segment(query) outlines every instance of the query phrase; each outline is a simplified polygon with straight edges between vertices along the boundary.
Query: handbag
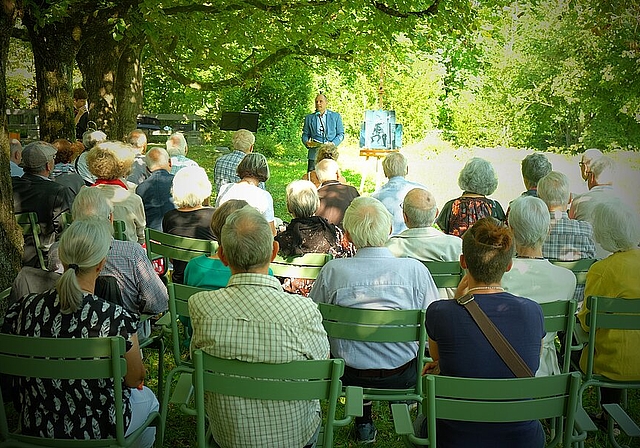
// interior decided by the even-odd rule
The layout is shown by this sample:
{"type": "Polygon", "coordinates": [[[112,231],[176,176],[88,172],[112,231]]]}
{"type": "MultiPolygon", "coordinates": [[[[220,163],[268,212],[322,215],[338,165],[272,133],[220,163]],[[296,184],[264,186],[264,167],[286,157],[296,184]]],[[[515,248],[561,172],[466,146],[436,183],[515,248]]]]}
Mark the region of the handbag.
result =
{"type": "Polygon", "coordinates": [[[464,306],[494,349],[516,377],[520,378],[533,377],[534,374],[522,358],[515,350],[500,331],[487,316],[478,305],[472,294],[466,294],[456,300],[459,305],[464,306]]]}

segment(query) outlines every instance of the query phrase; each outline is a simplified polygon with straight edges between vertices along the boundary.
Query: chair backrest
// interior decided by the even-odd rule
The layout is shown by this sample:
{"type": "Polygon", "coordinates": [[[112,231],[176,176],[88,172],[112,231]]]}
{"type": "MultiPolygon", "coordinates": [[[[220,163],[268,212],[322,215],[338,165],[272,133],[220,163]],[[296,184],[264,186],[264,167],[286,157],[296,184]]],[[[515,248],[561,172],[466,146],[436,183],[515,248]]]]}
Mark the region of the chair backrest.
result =
{"type": "Polygon", "coordinates": [[[48,270],[44,260],[43,252],[40,240],[41,229],[38,220],[38,215],[34,212],[24,212],[22,213],[16,213],[15,216],[17,224],[21,227],[23,236],[31,235],[33,239],[41,270],[48,270]]]}
{"type": "Polygon", "coordinates": [[[73,221],[73,219],[72,212],[68,211],[64,211],[60,216],[60,225],[62,230],[64,231],[73,221]]]}
{"type": "Polygon", "coordinates": [[[271,262],[270,267],[274,276],[283,278],[316,279],[323,265],[333,258],[330,254],[318,253],[308,253],[301,256],[293,257],[282,257],[279,255],[271,262]]]}
{"type": "Polygon", "coordinates": [[[122,241],[127,241],[127,238],[125,234],[126,230],[126,226],[124,221],[118,220],[114,220],[113,223],[114,235],[114,239],[122,241]]]}
{"type": "Polygon", "coordinates": [[[0,373],[4,375],[67,380],[114,378],[114,390],[117,439],[84,440],[52,439],[41,439],[37,437],[23,435],[18,432],[10,432],[4,411],[4,403],[0,391],[0,423],[1,439],[20,441],[26,446],[72,447],[77,446],[125,446],[131,443],[124,438],[125,431],[123,415],[124,409],[122,398],[122,377],[126,374],[125,343],[123,337],[95,338],[45,338],[0,334],[0,373]]]}
{"type": "Polygon", "coordinates": [[[563,357],[563,364],[560,369],[564,373],[569,372],[572,344],[572,338],[575,325],[575,315],[577,308],[577,303],[573,300],[559,300],[540,304],[543,311],[545,328],[545,332],[556,332],[560,331],[564,332],[563,357]]]}
{"type": "Polygon", "coordinates": [[[588,343],[586,348],[587,352],[587,366],[585,374],[585,381],[591,380],[593,376],[593,369],[597,329],[640,330],[640,298],[626,299],[628,298],[615,298],[599,296],[588,296],[584,305],[588,308],[586,319],[590,330],[588,343]]]}
{"type": "MultiPolygon", "coordinates": [[[[254,363],[218,358],[196,349],[193,353],[194,372],[193,380],[197,413],[198,446],[207,447],[205,427],[206,418],[204,399],[205,392],[211,392],[223,395],[262,400],[293,401],[302,400],[328,400],[328,406],[325,414],[323,446],[328,448],[333,446],[333,430],[336,423],[336,409],[342,386],[340,379],[344,370],[344,363],[343,359],[309,360],[295,361],[283,364],[254,363]]],[[[270,418],[267,414],[263,418],[270,418]]]]}
{"type": "Polygon", "coordinates": [[[187,262],[193,258],[203,255],[212,255],[217,249],[217,242],[213,241],[178,236],[161,232],[153,229],[145,228],[146,253],[151,261],[161,256],[170,259],[183,261],[187,262]]]}
{"type": "Polygon", "coordinates": [[[572,445],[574,422],[578,404],[578,392],[580,384],[580,373],[574,372],[561,375],[527,378],[493,379],[477,379],[431,375],[427,375],[423,378],[425,394],[423,410],[428,422],[429,445],[433,447],[437,446],[436,419],[447,419],[471,422],[514,422],[565,417],[565,431],[556,435],[557,441],[546,446],[554,445],[563,437],[563,446],[568,447],[572,445]]]}
{"type": "Polygon", "coordinates": [[[435,283],[438,288],[456,288],[464,275],[464,271],[458,261],[451,262],[433,261],[423,261],[422,263],[427,267],[435,283]]]}
{"type": "Polygon", "coordinates": [[[576,278],[576,285],[584,285],[586,282],[586,275],[591,265],[598,260],[592,259],[578,259],[580,260],[568,261],[550,260],[551,264],[569,269],[573,272],[576,278]]]}
{"type": "Polygon", "coordinates": [[[184,344],[182,342],[187,339],[187,334],[181,339],[178,323],[178,318],[189,318],[189,312],[188,301],[191,296],[197,292],[206,291],[207,289],[178,284],[171,282],[167,285],[169,296],[169,303],[168,303],[171,322],[172,349],[176,366],[186,363],[182,356],[184,344]]]}
{"type": "MultiPolygon", "coordinates": [[[[426,310],[379,310],[344,307],[319,302],[318,307],[323,317],[323,325],[329,337],[334,338],[368,342],[385,342],[389,343],[418,342],[417,359],[417,378],[420,378],[423,364],[427,336],[425,324],[426,316],[426,310]]],[[[407,400],[409,396],[420,401],[422,393],[422,383],[417,381],[415,388],[393,392],[392,388],[385,392],[380,389],[365,389],[365,397],[371,399],[385,400],[394,395],[400,395],[407,400]]]]}

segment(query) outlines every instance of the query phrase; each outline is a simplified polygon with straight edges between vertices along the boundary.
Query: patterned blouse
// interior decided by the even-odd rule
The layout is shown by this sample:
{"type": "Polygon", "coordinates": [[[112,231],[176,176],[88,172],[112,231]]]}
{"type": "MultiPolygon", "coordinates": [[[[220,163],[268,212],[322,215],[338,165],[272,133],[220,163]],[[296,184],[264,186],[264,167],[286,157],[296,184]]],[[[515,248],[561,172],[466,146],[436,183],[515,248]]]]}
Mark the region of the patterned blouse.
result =
{"type": "Polygon", "coordinates": [[[463,196],[449,201],[445,204],[436,221],[441,230],[445,233],[456,236],[462,237],[465,231],[480,219],[487,216],[491,216],[501,221],[505,221],[505,214],[499,202],[493,200],[482,196],[467,196],[463,196]]]}
{"type": "MultiPolygon", "coordinates": [[[[91,439],[110,438],[116,435],[115,424],[116,420],[113,379],[72,380],[68,381],[48,379],[16,377],[14,381],[21,407],[20,420],[24,434],[50,438],[91,439]]],[[[76,312],[68,314],[61,313],[59,299],[55,288],[43,293],[27,295],[9,307],[2,328],[3,333],[38,337],[61,338],[77,338],[123,336],[127,342],[126,349],[131,349],[130,336],[136,332],[137,319],[120,307],[86,293],[82,304],[76,312]]],[[[124,423],[125,431],[131,421],[130,389],[123,384],[124,423]]]]}

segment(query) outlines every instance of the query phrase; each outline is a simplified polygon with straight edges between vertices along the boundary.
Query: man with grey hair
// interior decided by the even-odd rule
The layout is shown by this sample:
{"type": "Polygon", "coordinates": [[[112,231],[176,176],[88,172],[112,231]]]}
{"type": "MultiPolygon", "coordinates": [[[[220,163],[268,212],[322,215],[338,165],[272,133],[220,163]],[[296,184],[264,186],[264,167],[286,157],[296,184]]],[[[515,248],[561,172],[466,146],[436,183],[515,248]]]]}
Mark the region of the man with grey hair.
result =
{"type": "Polygon", "coordinates": [[[533,153],[526,156],[521,163],[521,171],[524,184],[527,190],[521,196],[532,196],[537,197],[537,189],[538,181],[552,171],[552,166],[547,157],[541,153],[533,153]]]}
{"type": "Polygon", "coordinates": [[[135,154],[135,158],[133,164],[130,175],[127,177],[127,181],[131,182],[138,185],[150,176],[146,163],[145,162],[145,156],[147,149],[147,143],[148,145],[147,137],[144,131],[140,129],[135,129],[129,133],[126,140],[133,148],[135,154]]]}
{"type": "MultiPolygon", "coordinates": [[[[251,131],[244,129],[239,129],[233,134],[232,141],[233,151],[218,158],[215,165],[214,172],[214,180],[216,193],[219,193],[221,187],[226,184],[239,182],[241,180],[237,174],[237,167],[245,155],[253,152],[255,141],[255,136],[251,131]]],[[[260,182],[258,185],[262,190],[266,188],[264,182],[260,182]]]]}
{"type": "MultiPolygon", "coordinates": [[[[325,264],[319,274],[309,295],[316,303],[328,303],[346,307],[377,309],[426,309],[431,302],[439,298],[438,291],[427,268],[417,260],[409,258],[397,258],[385,247],[391,228],[392,216],[379,200],[369,197],[358,197],[353,200],[347,209],[344,218],[345,235],[358,248],[355,257],[335,259],[325,264]]],[[[417,343],[373,343],[330,338],[332,356],[345,359],[345,372],[342,378],[343,384],[366,387],[387,388],[411,388],[416,382],[417,343]]],[[[364,416],[356,418],[356,437],[360,442],[369,443],[375,441],[376,432],[371,413],[371,402],[364,406],[364,416]]]]}
{"type": "Polygon", "coordinates": [[[166,142],[166,150],[171,158],[171,174],[175,174],[182,168],[188,166],[199,166],[196,162],[186,157],[188,150],[188,146],[185,138],[183,134],[178,131],[170,136],[166,142]]]}
{"type": "Polygon", "coordinates": [[[586,150],[581,156],[579,164],[582,178],[583,180],[587,181],[588,175],[591,169],[591,163],[592,163],[604,155],[599,149],[592,148],[586,150]]]}
{"type": "Polygon", "coordinates": [[[554,260],[569,261],[588,258],[595,258],[596,250],[592,226],[589,222],[570,219],[567,212],[570,196],[569,181],[566,175],[557,171],[553,171],[538,181],[538,195],[547,205],[550,215],[550,231],[543,245],[542,251],[545,258],[554,260]]]}
{"type": "Polygon", "coordinates": [[[10,163],[11,177],[20,177],[24,174],[24,170],[19,165],[22,159],[22,145],[19,140],[13,138],[10,142],[10,163]]]}
{"type": "MultiPolygon", "coordinates": [[[[40,241],[45,257],[50,247],[62,232],[61,215],[70,209],[73,202],[74,194],[70,188],[49,179],[50,172],[54,169],[56,148],[47,142],[37,141],[27,145],[22,152],[22,165],[24,172],[23,177],[12,177],[14,213],[36,212],[41,232],[40,241]]],[[[32,235],[24,235],[24,251],[22,262],[24,266],[39,267],[39,259],[32,235]]]]}
{"type": "Polygon", "coordinates": [[[406,157],[399,152],[393,152],[385,157],[382,163],[384,174],[388,178],[388,182],[377,190],[371,196],[381,201],[393,216],[393,226],[391,234],[393,236],[407,229],[403,216],[403,211],[401,205],[406,194],[411,190],[415,188],[422,188],[426,190],[426,187],[420,184],[406,180],[408,172],[408,163],[406,157]]]}
{"type": "Polygon", "coordinates": [[[163,148],[152,148],[145,156],[145,161],[147,168],[151,175],[137,187],[136,192],[142,199],[146,218],[146,227],[162,231],[162,221],[165,213],[176,208],[171,193],[174,176],[171,172],[171,160],[168,153],[163,148]]]}
{"type": "Polygon", "coordinates": [[[107,136],[104,132],[95,130],[88,130],[82,134],[82,142],[85,148],[85,150],[75,159],[75,168],[79,175],[83,178],[85,185],[90,186],[94,184],[97,178],[91,173],[88,167],[86,158],[90,150],[96,145],[107,141],[107,136]]]}
{"type": "MultiPolygon", "coordinates": [[[[438,211],[434,196],[428,191],[422,188],[414,188],[407,193],[402,204],[403,218],[407,228],[401,233],[389,239],[386,246],[396,257],[411,258],[423,261],[430,261],[457,262],[462,254],[462,239],[451,235],[447,235],[433,226],[438,211]]],[[[439,289],[440,297],[452,298],[455,291],[451,289],[439,289]]]]}
{"type": "MultiPolygon", "coordinates": [[[[161,279],[156,273],[143,248],[136,241],[122,241],[113,239],[107,256],[105,265],[100,273],[101,276],[114,276],[121,294],[123,308],[137,315],[142,313],[151,314],[156,314],[166,311],[168,307],[168,292],[161,279]]],[[[113,221],[113,207],[110,201],[96,188],[82,188],[76,197],[72,209],[73,220],[97,219],[105,219],[113,221]]],[[[150,326],[148,322],[138,328],[140,337],[148,337],[150,333],[150,326]]]]}
{"type": "MultiPolygon", "coordinates": [[[[244,361],[277,364],[306,359],[326,359],[329,354],[329,346],[321,315],[313,302],[300,296],[285,293],[276,278],[268,275],[269,265],[278,252],[278,243],[274,241],[269,224],[254,207],[244,207],[228,216],[222,229],[218,254],[222,262],[229,266],[232,274],[227,287],[212,291],[196,293],[188,300],[193,332],[190,349],[200,349],[214,356],[244,361]]],[[[218,395],[211,395],[207,409],[213,438],[221,446],[311,447],[316,441],[318,428],[321,422],[319,401],[283,401],[269,403],[269,416],[264,414],[265,408],[246,398],[218,395]]]]}
{"type": "Polygon", "coordinates": [[[591,162],[587,176],[587,184],[589,191],[573,199],[569,213],[569,217],[575,219],[592,222],[593,216],[593,210],[598,203],[614,201],[619,199],[618,194],[614,188],[614,181],[616,174],[616,166],[614,160],[607,156],[602,156],[598,159],[591,162]]]}
{"type": "Polygon", "coordinates": [[[352,186],[343,184],[338,180],[340,175],[340,170],[337,162],[331,159],[325,159],[318,162],[315,168],[316,174],[320,183],[318,190],[318,195],[321,202],[315,215],[323,217],[332,224],[342,227],[342,223],[345,211],[354,198],[359,196],[358,191],[352,186]]]}

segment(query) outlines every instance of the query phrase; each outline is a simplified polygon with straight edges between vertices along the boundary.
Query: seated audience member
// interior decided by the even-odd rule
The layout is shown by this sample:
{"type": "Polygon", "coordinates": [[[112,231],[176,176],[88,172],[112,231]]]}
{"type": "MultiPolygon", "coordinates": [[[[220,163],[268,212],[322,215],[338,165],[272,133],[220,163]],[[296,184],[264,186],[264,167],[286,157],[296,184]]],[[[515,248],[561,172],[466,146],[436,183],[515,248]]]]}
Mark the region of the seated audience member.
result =
{"type": "Polygon", "coordinates": [[[393,216],[393,226],[391,236],[394,236],[407,229],[403,216],[403,211],[401,205],[406,194],[411,190],[415,188],[422,188],[426,190],[425,186],[405,179],[408,173],[408,163],[406,157],[402,154],[398,152],[393,152],[385,157],[382,163],[384,174],[388,178],[388,182],[377,190],[371,196],[381,201],[393,216]]]}
{"type": "Polygon", "coordinates": [[[73,192],[75,196],[79,191],[81,187],[85,185],[83,178],[77,172],[73,163],[78,154],[84,150],[83,145],[79,142],[72,143],[65,139],[57,139],[52,143],[57,150],[55,157],[55,165],[49,177],[56,182],[69,187],[73,192]]]}
{"type": "MultiPolygon", "coordinates": [[[[355,255],[355,248],[346,237],[341,229],[330,223],[326,219],[319,216],[314,216],[319,204],[319,200],[316,188],[310,181],[298,180],[290,183],[286,189],[287,209],[293,218],[284,231],[277,234],[275,239],[280,245],[279,254],[285,257],[300,256],[309,253],[329,253],[336,259],[355,255]]],[[[309,279],[282,278],[284,290],[291,293],[307,296],[315,280],[309,279]]]]}
{"type": "Polygon", "coordinates": [[[148,143],[146,134],[140,129],[135,129],[129,133],[127,137],[126,142],[132,146],[135,156],[131,171],[131,172],[127,178],[128,181],[138,185],[147,178],[148,178],[150,174],[147,168],[147,165],[145,161],[145,157],[148,143]]]}
{"type": "Polygon", "coordinates": [[[345,211],[353,199],[359,196],[358,191],[352,186],[343,184],[338,180],[340,176],[339,168],[336,161],[329,159],[324,159],[319,162],[315,168],[316,174],[321,185],[318,189],[318,195],[320,199],[320,205],[316,213],[317,216],[324,217],[328,222],[341,227],[345,211]]]}
{"type": "Polygon", "coordinates": [[[579,164],[581,173],[581,176],[583,180],[587,181],[591,170],[591,164],[598,159],[604,155],[599,149],[591,148],[593,149],[587,149],[581,156],[579,164]]]}
{"type": "Polygon", "coordinates": [[[185,138],[183,134],[177,131],[176,133],[172,134],[166,142],[166,149],[171,158],[171,174],[175,175],[180,170],[185,167],[193,166],[197,167],[198,165],[196,162],[186,157],[188,150],[188,146],[185,138]]]}
{"type": "MultiPolygon", "coordinates": [[[[227,287],[213,291],[199,292],[189,299],[189,309],[194,332],[191,342],[191,349],[200,349],[212,355],[228,359],[236,359],[247,362],[280,363],[309,359],[326,359],[329,354],[329,346],[321,315],[314,303],[302,297],[285,293],[276,279],[267,275],[270,263],[278,252],[278,243],[274,241],[270,226],[261,214],[252,207],[244,207],[230,214],[223,227],[219,249],[220,260],[230,267],[232,275],[227,287]]],[[[272,401],[267,404],[258,400],[208,393],[206,406],[212,437],[221,446],[309,447],[314,446],[321,421],[319,401],[272,401]]]]}
{"type": "MultiPolygon", "coordinates": [[[[223,263],[216,252],[210,256],[205,255],[194,258],[188,262],[184,271],[184,284],[202,288],[216,289],[226,287],[231,276],[231,271],[228,266],[223,263]]],[[[222,228],[228,216],[235,211],[240,209],[249,204],[245,201],[232,199],[219,206],[213,213],[210,226],[215,241],[220,241],[222,228]]]]}
{"type": "MultiPolygon", "coordinates": [[[[126,341],[126,374],[123,381],[124,423],[126,434],[130,434],[144,422],[150,413],[158,409],[158,401],[150,389],[142,385],[145,375],[136,331],[137,319],[125,310],[94,295],[95,281],[105,261],[112,240],[109,222],[105,219],[74,221],[60,238],[59,255],[65,269],[55,288],[39,294],[32,294],[13,304],[9,309],[2,325],[2,333],[49,338],[61,338],[122,336],[126,341]]],[[[22,433],[33,436],[78,439],[95,439],[116,436],[115,415],[112,411],[114,404],[114,381],[97,379],[60,381],[43,378],[26,378],[16,377],[14,383],[21,405],[20,418],[22,433]]],[[[156,429],[152,427],[145,430],[136,447],[152,447],[156,429]]]]}
{"type": "Polygon", "coordinates": [[[541,153],[533,153],[526,156],[521,163],[521,172],[526,191],[522,193],[522,196],[532,196],[537,197],[538,195],[537,191],[538,181],[552,171],[552,166],[545,154],[541,153]]]}
{"type": "MultiPolygon", "coordinates": [[[[456,298],[471,293],[475,301],[521,357],[532,372],[536,372],[540,361],[541,340],[545,335],[543,314],[539,305],[533,301],[504,291],[500,285],[502,276],[510,267],[514,253],[513,236],[511,230],[500,225],[492,218],[486,217],[477,221],[463,236],[463,252],[460,265],[469,271],[461,282],[456,293],[456,298]]],[[[446,376],[476,378],[513,378],[514,375],[489,342],[467,310],[455,300],[434,301],[428,308],[426,321],[430,354],[434,361],[425,365],[424,373],[439,373],[446,376]]],[[[479,423],[437,419],[438,448],[474,447],[483,448],[539,448],[544,446],[545,436],[541,423],[537,420],[508,423],[479,423]]],[[[425,436],[426,428],[423,424],[420,436],[425,436]]]]}
{"type": "MultiPolygon", "coordinates": [[[[585,296],[601,296],[634,299],[640,298],[640,283],[638,275],[640,271],[640,218],[635,212],[616,203],[605,202],[597,204],[592,211],[592,221],[596,240],[603,248],[612,253],[608,257],[593,264],[586,275],[585,296]]],[[[640,345],[640,330],[597,329],[596,333],[595,346],[594,373],[616,381],[640,381],[640,357],[637,352],[640,345]]],[[[603,388],[599,389],[601,394],[601,404],[620,403],[622,389],[603,388]]],[[[587,318],[589,309],[585,304],[577,315],[581,326],[585,331],[589,331],[587,318]]],[[[586,350],[584,350],[580,362],[581,370],[586,371],[586,350]]]]}
{"type": "Polygon", "coordinates": [[[107,137],[105,133],[101,131],[91,130],[87,130],[82,136],[82,141],[84,148],[83,152],[76,157],[74,164],[77,172],[83,178],[85,185],[90,186],[95,183],[96,179],[95,175],[92,174],[88,167],[86,159],[89,151],[96,145],[107,141],[107,137]]]}
{"type": "Polygon", "coordinates": [[[20,165],[22,158],[22,145],[20,141],[16,139],[12,139],[10,142],[10,163],[11,177],[21,177],[24,173],[23,169],[20,165]]]}
{"type": "MultiPolygon", "coordinates": [[[[212,190],[212,186],[204,169],[196,166],[182,168],[174,177],[172,190],[173,202],[177,208],[166,213],[162,221],[162,232],[179,236],[207,240],[216,240],[211,228],[211,220],[215,209],[208,205],[212,190]]],[[[172,281],[176,283],[183,283],[183,275],[187,262],[176,260],[173,262],[172,281]]]]}
{"type": "MultiPolygon", "coordinates": [[[[333,160],[337,162],[339,157],[339,152],[338,148],[335,144],[331,143],[326,143],[318,146],[316,155],[315,160],[315,164],[322,160],[327,159],[333,160]]],[[[314,170],[309,171],[300,179],[310,181],[314,184],[316,188],[319,188],[321,184],[314,169],[314,170]]],[[[346,179],[339,173],[338,181],[343,184],[346,184],[346,179]]]]}
{"type": "Polygon", "coordinates": [[[246,155],[238,165],[237,170],[237,175],[241,179],[239,182],[224,185],[220,190],[216,199],[216,207],[231,199],[240,199],[246,201],[260,212],[271,226],[273,235],[276,233],[274,209],[272,196],[269,192],[258,187],[260,182],[266,182],[270,176],[270,172],[267,160],[264,155],[252,152],[246,155]]]}
{"type": "MultiPolygon", "coordinates": [[[[255,142],[255,137],[253,133],[245,129],[239,129],[234,134],[232,138],[233,151],[218,158],[215,165],[214,172],[214,180],[216,193],[217,195],[223,185],[236,183],[241,180],[237,173],[237,167],[245,155],[253,151],[255,142]]],[[[262,189],[266,189],[264,182],[259,182],[258,187],[262,189]]]]}
{"type": "MultiPolygon", "coordinates": [[[[516,257],[513,261],[511,269],[502,276],[502,286],[510,293],[528,298],[538,303],[543,303],[561,300],[569,300],[573,298],[576,285],[575,275],[568,269],[554,265],[544,258],[542,254],[542,246],[549,231],[550,220],[547,207],[541,199],[530,196],[522,196],[512,202],[509,223],[514,235],[516,248],[516,257]]],[[[535,376],[543,376],[561,374],[555,347],[555,332],[547,333],[543,341],[540,364],[535,376]]]]}
{"type": "Polygon", "coordinates": [[[125,235],[128,241],[136,241],[141,244],[145,242],[144,231],[146,220],[142,199],[134,193],[133,188],[126,182],[125,177],[129,173],[134,156],[130,147],[122,142],[111,141],[98,144],[90,150],[87,156],[87,162],[89,169],[97,179],[94,185],[113,206],[113,219],[123,221],[125,225],[125,235]]]}
{"type": "MultiPolygon", "coordinates": [[[[370,197],[360,197],[353,200],[345,212],[344,227],[347,236],[357,248],[356,256],[350,258],[334,259],[325,264],[315,282],[309,296],[316,303],[328,303],[346,307],[377,309],[424,309],[433,301],[438,300],[438,291],[426,267],[419,261],[408,258],[397,258],[385,247],[391,227],[392,216],[380,201],[370,197]]],[[[330,339],[332,357],[345,359],[345,371],[341,381],[346,385],[381,388],[411,388],[416,382],[417,343],[375,343],[337,339],[330,339]]],[[[362,443],[373,443],[377,433],[372,417],[370,402],[365,404],[363,417],[355,417],[356,437],[362,443]]]]}
{"type": "MultiPolygon", "coordinates": [[[[38,141],[27,145],[22,154],[22,165],[25,173],[20,177],[12,177],[14,213],[36,212],[41,232],[39,239],[45,258],[50,247],[62,232],[61,215],[70,209],[74,195],[70,188],[50,180],[49,176],[54,167],[54,157],[57,150],[49,143],[38,141]]],[[[24,251],[22,261],[23,266],[39,267],[40,265],[35,243],[32,235],[24,235],[24,251]]]]}
{"type": "Polygon", "coordinates": [[[153,148],[145,155],[145,162],[151,175],[136,188],[136,192],[142,199],[148,228],[162,231],[162,221],[165,213],[176,208],[173,201],[171,190],[174,177],[171,173],[171,162],[168,154],[163,148],[153,148]]]}
{"type": "MultiPolygon", "coordinates": [[[[589,222],[570,219],[567,212],[570,197],[569,182],[567,176],[559,172],[553,171],[540,180],[538,184],[538,195],[546,204],[550,213],[550,230],[542,248],[542,253],[545,258],[552,260],[570,261],[582,259],[593,259],[597,255],[592,226],[589,222]]],[[[574,297],[576,301],[582,301],[584,296],[584,285],[577,285],[574,297]]]]}
{"type": "MultiPolygon", "coordinates": [[[[112,238],[105,264],[100,274],[102,276],[111,276],[115,278],[120,291],[123,307],[131,313],[137,315],[142,313],[155,315],[168,309],[168,292],[162,281],[155,272],[143,248],[137,242],[116,240],[112,238]]],[[[113,219],[113,208],[109,200],[104,197],[97,188],[82,188],[75,200],[72,209],[73,221],[92,219],[105,219],[112,223],[113,219]]],[[[139,332],[141,337],[147,337],[150,333],[150,326],[147,320],[139,332]]]]}
{"type": "Polygon", "coordinates": [[[462,195],[445,203],[436,221],[441,230],[445,233],[461,237],[468,228],[472,226],[474,222],[486,216],[491,216],[501,221],[505,221],[505,214],[499,202],[486,197],[496,190],[498,183],[497,175],[491,163],[484,159],[474,157],[467,162],[459,174],[458,185],[463,191],[462,195]]]}
{"type": "MultiPolygon", "coordinates": [[[[462,240],[457,237],[445,234],[433,226],[438,211],[434,196],[428,191],[422,188],[414,188],[407,193],[402,203],[403,216],[407,229],[401,233],[389,239],[386,246],[395,257],[412,258],[423,261],[430,261],[457,262],[462,252],[462,240]]],[[[440,297],[453,297],[454,291],[449,288],[443,288],[439,290],[440,297]]]]}

